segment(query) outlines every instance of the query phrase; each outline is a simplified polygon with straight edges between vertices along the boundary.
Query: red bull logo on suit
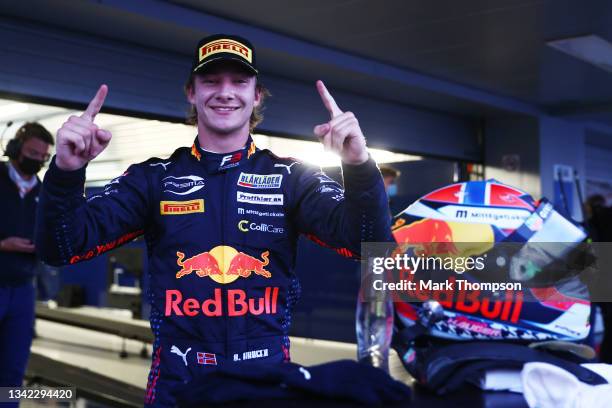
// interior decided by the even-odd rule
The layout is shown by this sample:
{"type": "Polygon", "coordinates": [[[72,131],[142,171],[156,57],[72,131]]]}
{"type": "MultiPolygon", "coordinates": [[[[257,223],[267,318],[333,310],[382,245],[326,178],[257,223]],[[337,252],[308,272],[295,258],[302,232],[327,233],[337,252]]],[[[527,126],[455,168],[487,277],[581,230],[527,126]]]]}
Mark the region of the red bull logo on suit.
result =
{"type": "Polygon", "coordinates": [[[227,284],[232,282],[241,277],[246,279],[253,274],[266,278],[270,278],[272,274],[264,268],[269,264],[269,251],[265,251],[260,255],[261,259],[236,250],[232,247],[228,246],[218,246],[213,248],[209,251],[200,253],[186,259],[183,252],[177,251],[177,265],[182,268],[176,273],[176,278],[179,279],[187,275],[194,273],[199,277],[209,277],[219,284],[227,284]]]}
{"type": "MultiPolygon", "coordinates": [[[[224,315],[224,310],[227,310],[227,316],[233,317],[247,315],[276,314],[279,291],[279,287],[264,287],[263,296],[250,296],[244,289],[227,289],[215,288],[212,297],[203,299],[185,297],[182,291],[178,289],[168,289],[165,293],[165,315],[192,317],[202,315],[209,317],[219,317],[224,315]]],[[[269,251],[265,251],[258,257],[252,256],[228,246],[217,246],[208,251],[196,254],[186,259],[183,252],[177,251],[177,265],[182,268],[176,272],[176,279],[183,279],[189,275],[194,275],[200,278],[209,278],[222,285],[228,284],[240,278],[260,277],[269,278],[273,275],[265,268],[269,263],[269,251]]]]}

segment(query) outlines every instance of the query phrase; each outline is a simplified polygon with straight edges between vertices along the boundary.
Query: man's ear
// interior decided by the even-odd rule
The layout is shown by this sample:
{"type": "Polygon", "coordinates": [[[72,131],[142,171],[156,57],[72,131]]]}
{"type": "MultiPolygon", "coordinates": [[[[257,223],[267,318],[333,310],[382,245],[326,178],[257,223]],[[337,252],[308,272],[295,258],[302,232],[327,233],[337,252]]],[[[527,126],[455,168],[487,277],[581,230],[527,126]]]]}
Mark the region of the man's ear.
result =
{"type": "Polygon", "coordinates": [[[194,82],[192,80],[190,84],[186,86],[185,90],[187,98],[188,101],[193,105],[195,105],[194,83],[194,82]]]}
{"type": "Polygon", "coordinates": [[[254,106],[257,107],[261,104],[262,98],[262,94],[263,94],[261,89],[260,86],[256,85],[255,89],[255,93],[254,106]]]}

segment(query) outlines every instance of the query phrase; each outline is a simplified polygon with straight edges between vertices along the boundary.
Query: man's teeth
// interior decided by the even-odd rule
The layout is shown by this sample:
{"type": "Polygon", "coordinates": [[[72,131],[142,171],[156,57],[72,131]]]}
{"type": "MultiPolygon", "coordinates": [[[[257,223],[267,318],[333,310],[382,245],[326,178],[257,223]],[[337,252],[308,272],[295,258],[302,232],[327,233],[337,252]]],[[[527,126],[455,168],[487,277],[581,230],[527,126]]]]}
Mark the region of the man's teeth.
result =
{"type": "Polygon", "coordinates": [[[239,108],[233,107],[215,107],[214,110],[223,111],[232,111],[237,109],[239,108]]]}

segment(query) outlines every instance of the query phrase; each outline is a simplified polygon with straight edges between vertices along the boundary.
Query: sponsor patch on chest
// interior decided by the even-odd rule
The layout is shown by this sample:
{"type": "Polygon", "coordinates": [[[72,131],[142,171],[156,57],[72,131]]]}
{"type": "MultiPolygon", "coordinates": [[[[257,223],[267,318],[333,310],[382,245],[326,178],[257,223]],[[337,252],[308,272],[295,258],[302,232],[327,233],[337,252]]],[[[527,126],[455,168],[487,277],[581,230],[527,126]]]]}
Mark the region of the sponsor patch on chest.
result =
{"type": "Polygon", "coordinates": [[[163,187],[163,191],[166,192],[177,195],[187,195],[195,192],[200,190],[204,187],[205,183],[204,179],[202,177],[194,175],[186,175],[184,176],[168,176],[162,179],[163,187]]]}
{"type": "Polygon", "coordinates": [[[275,189],[281,187],[283,175],[279,174],[273,174],[265,175],[257,174],[241,173],[238,180],[237,185],[243,187],[254,189],[275,189]]]}
{"type": "Polygon", "coordinates": [[[271,205],[284,205],[284,198],[283,194],[256,194],[237,191],[237,201],[239,202],[252,204],[271,205]]]}
{"type": "Polygon", "coordinates": [[[198,200],[180,201],[160,201],[160,215],[178,215],[196,213],[204,213],[204,199],[196,199],[198,200]]]}

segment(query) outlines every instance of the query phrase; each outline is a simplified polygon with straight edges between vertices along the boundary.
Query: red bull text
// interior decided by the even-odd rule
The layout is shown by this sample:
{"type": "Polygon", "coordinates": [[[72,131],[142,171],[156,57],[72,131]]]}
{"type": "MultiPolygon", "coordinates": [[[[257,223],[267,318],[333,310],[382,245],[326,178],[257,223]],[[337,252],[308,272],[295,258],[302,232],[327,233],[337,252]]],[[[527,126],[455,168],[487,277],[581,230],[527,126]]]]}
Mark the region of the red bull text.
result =
{"type": "MultiPolygon", "coordinates": [[[[437,301],[446,309],[475,315],[479,315],[487,319],[494,320],[509,321],[515,324],[519,320],[523,304],[523,293],[520,291],[515,291],[509,290],[505,292],[505,300],[492,300],[484,293],[480,290],[442,290],[416,289],[414,290],[409,290],[399,293],[394,293],[395,298],[394,301],[406,301],[405,297],[413,301],[426,301],[432,299],[437,301]]],[[[402,280],[411,281],[415,280],[415,275],[411,274],[409,270],[404,270],[399,273],[402,280]]],[[[456,285],[456,278],[451,275],[448,279],[451,288],[456,285]]]]}
{"type": "Polygon", "coordinates": [[[199,315],[203,315],[209,317],[220,317],[224,315],[223,299],[226,298],[227,310],[227,316],[232,317],[249,315],[276,314],[279,290],[279,287],[266,287],[264,293],[263,297],[255,297],[247,298],[246,292],[241,289],[229,289],[224,291],[220,288],[214,289],[214,295],[212,298],[199,300],[195,298],[183,298],[182,292],[177,289],[172,289],[166,290],[165,303],[165,316],[183,316],[194,317],[199,315]]]}

